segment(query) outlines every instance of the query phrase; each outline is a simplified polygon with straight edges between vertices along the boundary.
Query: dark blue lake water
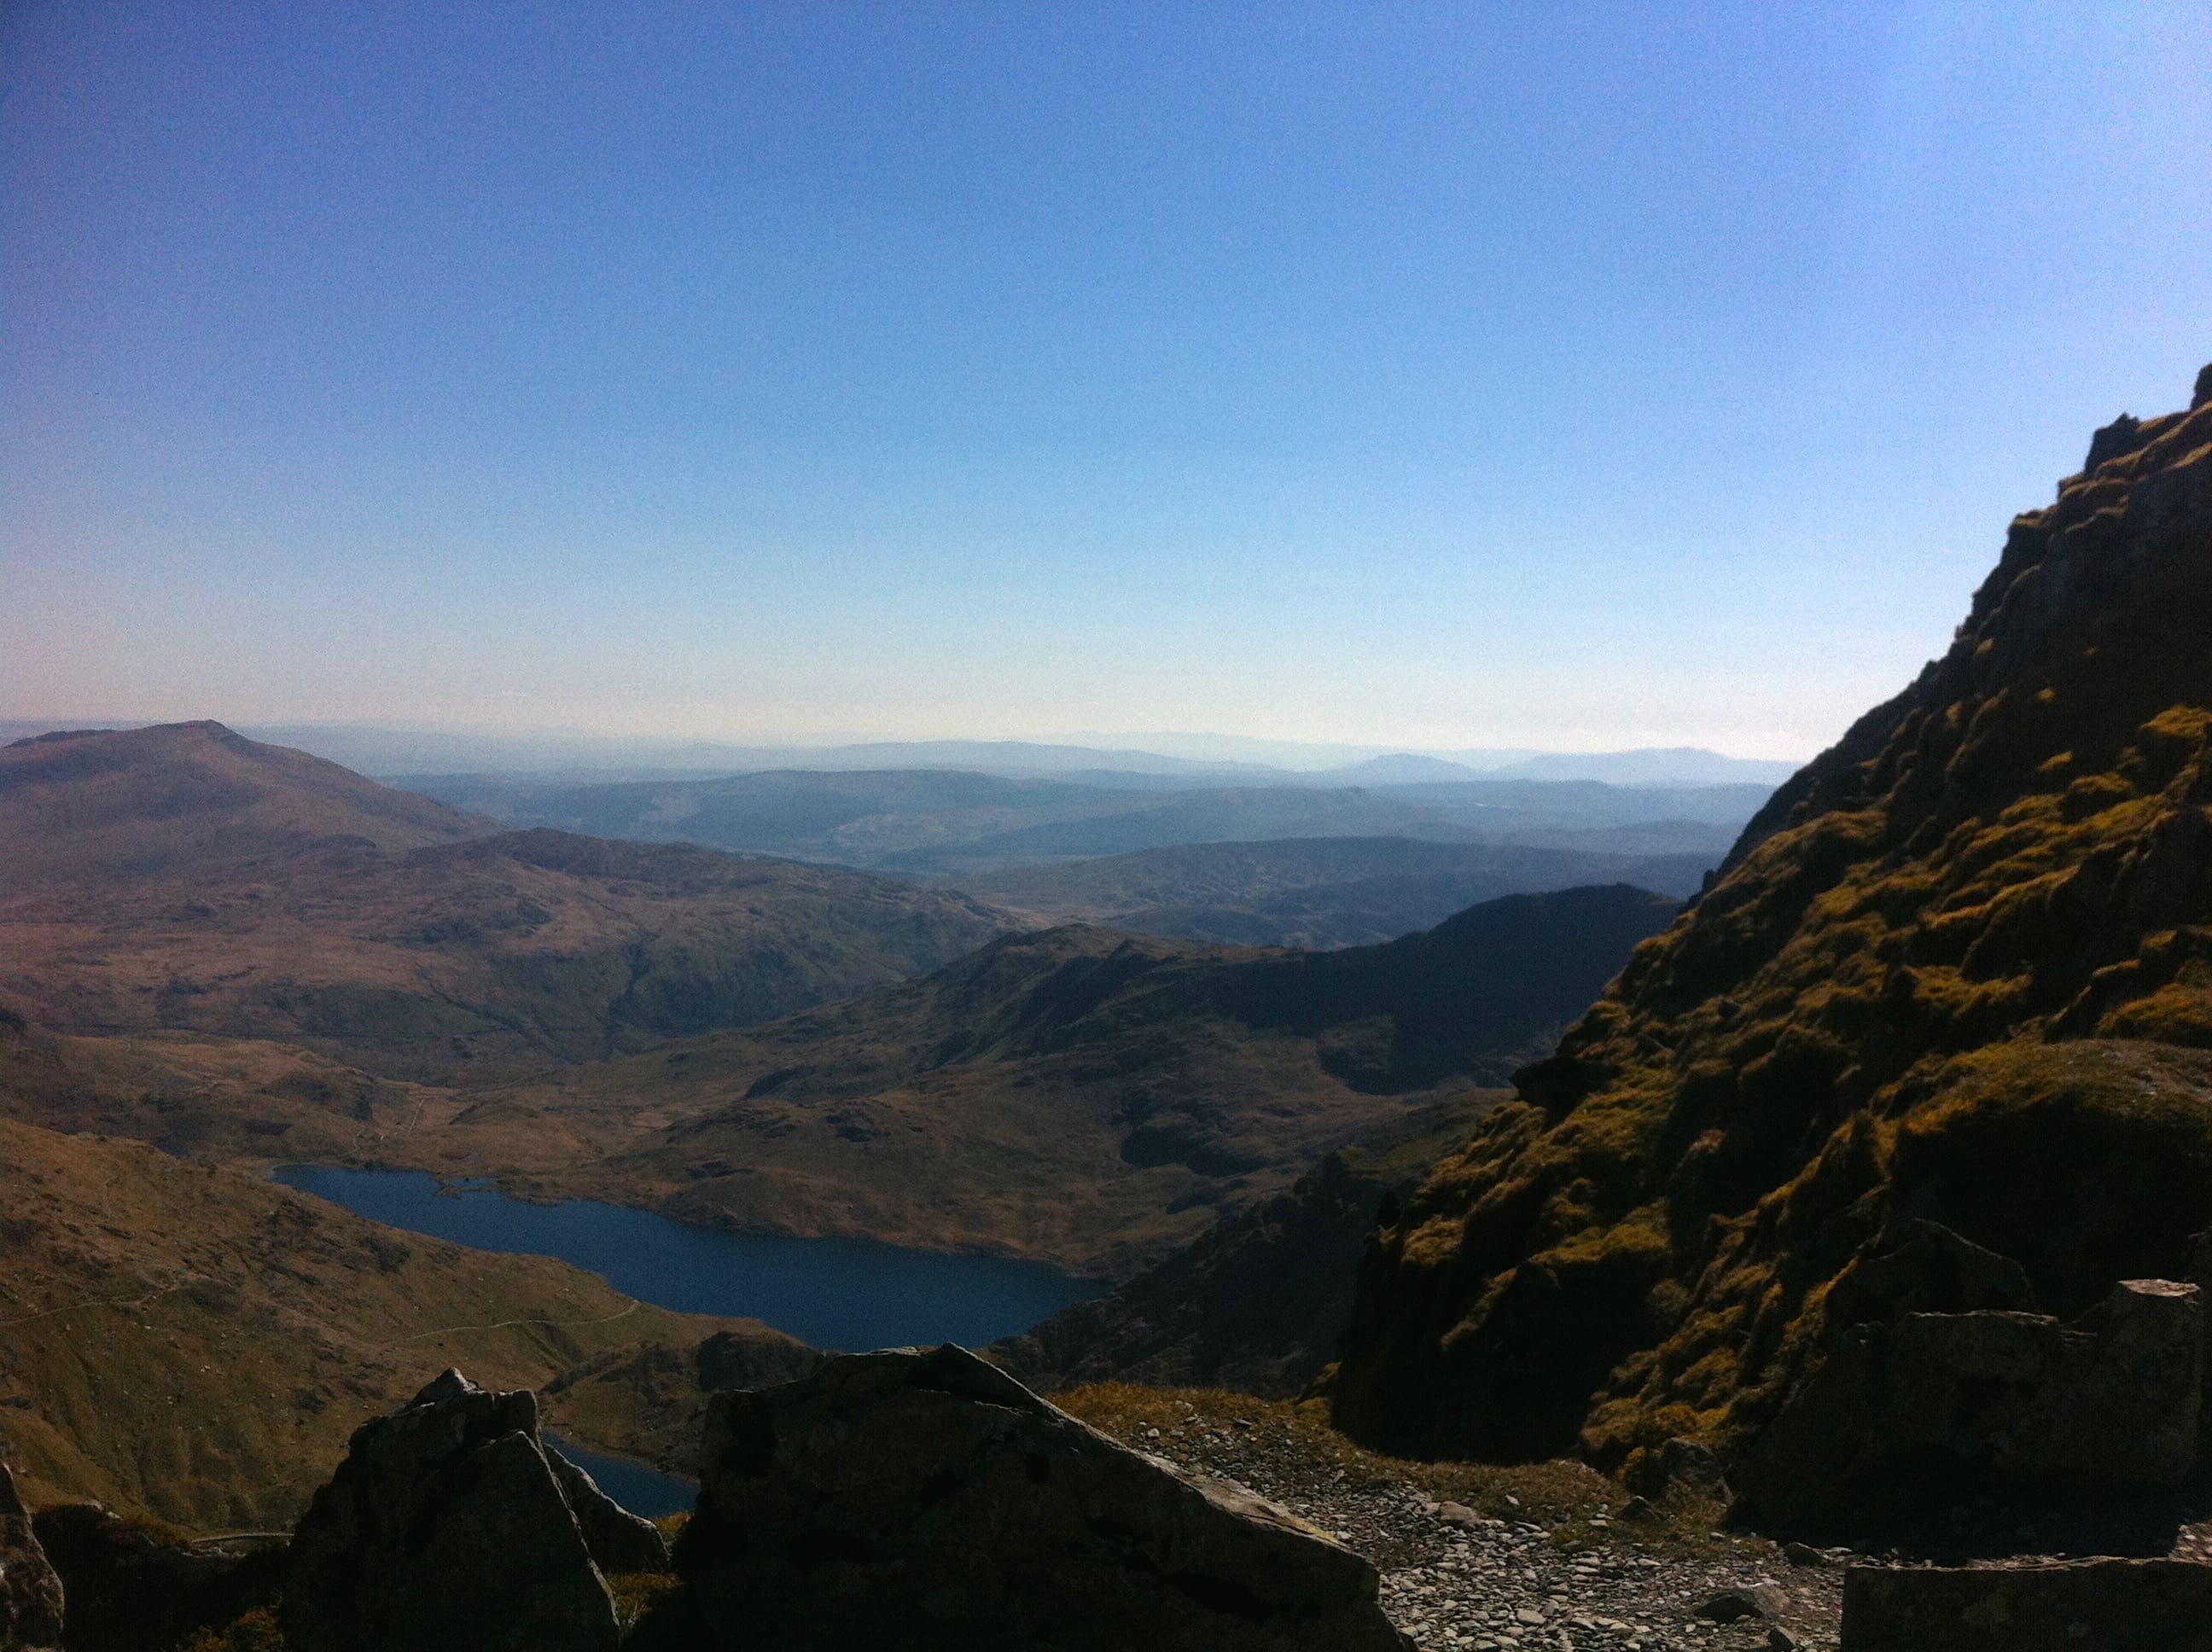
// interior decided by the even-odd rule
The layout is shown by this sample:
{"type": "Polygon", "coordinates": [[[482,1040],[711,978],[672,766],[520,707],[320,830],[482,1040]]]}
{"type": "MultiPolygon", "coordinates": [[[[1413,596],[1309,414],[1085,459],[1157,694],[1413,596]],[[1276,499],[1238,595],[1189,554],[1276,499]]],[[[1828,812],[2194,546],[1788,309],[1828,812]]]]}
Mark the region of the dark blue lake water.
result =
{"type": "Polygon", "coordinates": [[[740,1236],[685,1225],[651,1213],[588,1200],[537,1206],[479,1186],[442,1193],[428,1173],[289,1165],[276,1171],[276,1180],[379,1222],[486,1250],[547,1255],[600,1274],[625,1294],[675,1310],[758,1319],[816,1347],[844,1351],[951,1341],[973,1347],[1018,1331],[1103,1289],[1042,1264],[921,1251],[863,1241],[740,1236]]]}
{"type": "Polygon", "coordinates": [[[689,1481],[626,1459],[588,1450],[549,1431],[545,1436],[548,1445],[588,1473],[603,1491],[629,1511],[648,1519],[694,1509],[697,1489],[689,1481]]]}

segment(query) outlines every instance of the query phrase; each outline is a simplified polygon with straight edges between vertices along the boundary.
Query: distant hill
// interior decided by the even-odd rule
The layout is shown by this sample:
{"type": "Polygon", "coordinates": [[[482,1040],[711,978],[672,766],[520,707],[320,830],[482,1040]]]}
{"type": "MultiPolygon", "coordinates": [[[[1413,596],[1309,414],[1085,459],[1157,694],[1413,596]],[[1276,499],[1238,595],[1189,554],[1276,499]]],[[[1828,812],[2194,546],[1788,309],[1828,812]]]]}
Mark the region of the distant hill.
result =
{"type": "Polygon", "coordinates": [[[1740,784],[1778,785],[1803,766],[1796,762],[1729,757],[1702,748],[1644,748],[1608,753],[1544,753],[1505,762],[1489,771],[1494,778],[1595,780],[1622,787],[1698,787],[1740,784]]]}
{"type": "Polygon", "coordinates": [[[1121,1275],[1199,1234],[1218,1215],[1278,1192],[1328,1150],[1444,1091],[1492,1083],[1547,1048],[1560,1025],[1676,908],[1657,896],[1619,887],[1507,897],[1386,945],[1311,955],[1202,946],[1081,926],[1007,938],[929,976],[765,1026],[685,1041],[643,1055],[494,1091],[406,1151],[428,1155],[454,1150],[532,1191],[617,1197],[687,1220],[775,1231],[877,1236],[910,1244],[1036,1257],[1091,1274],[1121,1275]]]}
{"type": "Polygon", "coordinates": [[[202,721],[119,732],[51,733],[0,747],[0,892],[52,878],[137,877],[283,850],[336,838],[351,839],[383,852],[401,852],[489,835],[501,829],[496,823],[465,815],[421,796],[386,787],[321,758],[245,739],[219,724],[202,721]]]}
{"type": "Polygon", "coordinates": [[[739,858],[678,844],[647,846],[542,830],[513,832],[301,754],[257,745],[212,724],[187,724],[125,733],[89,733],[0,748],[0,986],[58,1030],[114,1033],[169,1029],[295,1042],[388,1078],[441,1078],[489,1067],[605,1057],[676,1035],[769,1018],[933,969],[1006,931],[1007,920],[969,900],[837,868],[739,858]]]}
{"type": "Polygon", "coordinates": [[[963,880],[969,891],[1051,921],[1081,921],[1196,940],[1318,950],[1376,943],[1431,926],[1469,906],[1498,896],[1619,880],[1681,899],[1695,893],[1718,853],[1638,856],[1484,844],[1437,843],[1400,838],[1339,837],[1182,846],[1003,872],[963,880]]]}
{"type": "Polygon", "coordinates": [[[1769,793],[1764,787],[1624,788],[1589,782],[1475,780],[1407,781],[1372,787],[1185,785],[1160,776],[1109,774],[1018,778],[942,769],[824,772],[790,769],[702,780],[551,787],[486,775],[411,776],[406,784],[457,808],[493,817],[512,826],[538,826],[643,841],[688,841],[734,851],[773,853],[963,883],[1018,866],[1200,843],[1302,838],[1388,836],[1444,843],[1509,842],[1574,847],[1611,855],[1642,852],[1655,828],[1671,834],[1656,852],[1705,856],[1711,865],[1769,793]],[[1644,841],[1591,839],[1626,826],[1647,834],[1644,841]]]}
{"type": "Polygon", "coordinates": [[[1363,786],[1444,781],[1462,781],[1484,778],[1484,769],[1428,756],[1400,753],[1370,758],[1354,763],[1316,772],[1313,779],[1341,785],[1363,786]]]}

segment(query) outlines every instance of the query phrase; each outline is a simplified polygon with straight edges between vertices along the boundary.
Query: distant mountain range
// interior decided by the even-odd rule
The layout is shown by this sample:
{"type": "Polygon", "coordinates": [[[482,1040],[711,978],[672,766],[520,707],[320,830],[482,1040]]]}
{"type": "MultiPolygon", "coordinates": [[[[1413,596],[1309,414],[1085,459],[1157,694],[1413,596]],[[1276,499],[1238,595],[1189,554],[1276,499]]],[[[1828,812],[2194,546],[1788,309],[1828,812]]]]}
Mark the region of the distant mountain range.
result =
{"type": "MultiPolygon", "coordinates": [[[[260,742],[295,748],[378,777],[465,772],[583,780],[643,780],[786,769],[951,768],[1008,775],[1066,775],[1089,771],[1186,779],[1192,783],[1364,785],[1482,777],[1595,780],[1623,786],[1778,785],[1800,766],[1792,762],[1735,758],[1699,748],[1656,748],[1595,754],[1481,749],[1407,751],[1391,748],[1258,740],[1215,735],[1100,736],[1077,744],[1000,740],[879,741],[823,744],[765,744],[600,736],[562,732],[507,734],[337,725],[246,725],[239,731],[260,742]]],[[[60,729],[131,728],[146,720],[83,718],[74,720],[0,720],[0,742],[60,729]]]]}
{"type": "MultiPolygon", "coordinates": [[[[1480,779],[1334,787],[1308,783],[1224,787],[1098,783],[1102,777],[1005,777],[968,770],[781,770],[714,779],[552,786],[496,775],[403,776],[399,784],[515,828],[537,827],[651,841],[686,841],[732,851],[784,855],[979,886],[1009,869],[1195,845],[1348,838],[1542,847],[1603,858],[1564,880],[1617,878],[1688,894],[1770,793],[1764,785],[1628,788],[1592,781],[1480,779]],[[1646,875],[1628,862],[1656,857],[1670,862],[1646,875]]],[[[1212,899],[1239,905],[1257,894],[1234,895],[1217,886],[1212,899]]],[[[1367,876],[1401,872],[1371,853],[1367,876]]]]}

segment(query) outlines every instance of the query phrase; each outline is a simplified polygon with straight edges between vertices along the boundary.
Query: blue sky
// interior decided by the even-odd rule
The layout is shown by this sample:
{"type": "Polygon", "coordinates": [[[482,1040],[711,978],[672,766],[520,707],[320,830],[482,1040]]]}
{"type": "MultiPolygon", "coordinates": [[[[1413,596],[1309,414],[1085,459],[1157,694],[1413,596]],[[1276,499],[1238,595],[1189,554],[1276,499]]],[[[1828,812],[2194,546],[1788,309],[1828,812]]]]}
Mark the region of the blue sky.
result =
{"type": "Polygon", "coordinates": [[[1411,746],[1707,744],[1744,756],[1808,756],[1942,647],[2015,511],[2041,503],[2111,416],[2180,406],[2212,336],[2212,11],[2198,4],[669,4],[19,0],[0,15],[0,714],[374,721],[771,738],[1197,730],[1411,746]]]}

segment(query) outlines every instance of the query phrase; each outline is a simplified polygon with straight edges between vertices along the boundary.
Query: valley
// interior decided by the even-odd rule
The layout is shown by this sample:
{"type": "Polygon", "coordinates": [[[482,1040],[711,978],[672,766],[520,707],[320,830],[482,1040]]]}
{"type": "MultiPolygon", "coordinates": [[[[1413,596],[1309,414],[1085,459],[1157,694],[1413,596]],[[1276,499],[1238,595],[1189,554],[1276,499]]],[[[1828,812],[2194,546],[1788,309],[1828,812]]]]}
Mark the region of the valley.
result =
{"type": "MultiPolygon", "coordinates": [[[[758,1321],[673,1311],[722,1301],[811,1328],[769,1294],[689,1295],[670,1266],[450,1222],[488,1202],[618,1225],[673,1218],[693,1246],[877,1247],[882,1257],[1129,1280],[1224,1222],[1266,1207],[1325,1155],[1405,1126],[1456,1131],[1677,908],[1667,896],[1620,884],[1558,889],[1583,872],[1639,871],[1644,859],[1385,838],[1178,847],[1243,862],[1183,878],[1185,889],[1298,890],[1432,852],[1455,858],[1430,904],[1384,908],[1364,931],[1393,938],[1312,952],[1148,935],[854,868],[509,823],[379,785],[322,760],[192,725],[41,736],[0,752],[0,1127],[12,1132],[8,1240],[18,1308],[0,1440],[37,1495],[87,1495],[190,1528],[280,1521],[350,1422],[394,1402],[420,1355],[542,1388],[578,1442],[678,1465],[710,1381],[799,1371],[816,1356],[758,1321]],[[266,1180],[281,1164],[358,1167],[287,1176],[336,1190],[407,1169],[501,1187],[401,1208],[344,1195],[402,1224],[384,1228],[266,1180]],[[254,1420],[197,1445],[176,1419],[218,1409],[254,1420]],[[623,1286],[550,1258],[494,1253],[546,1248],[615,1275],[623,1286]],[[1502,895],[1423,927],[1451,894],[1502,895]]],[[[899,1285],[895,1267],[882,1284],[949,1329],[983,1285],[899,1285]]],[[[1068,1300],[1063,1293],[973,1335],[982,1341],[1068,1300]]],[[[1139,883],[1142,873],[1108,865],[1091,887],[1139,883]]]]}

